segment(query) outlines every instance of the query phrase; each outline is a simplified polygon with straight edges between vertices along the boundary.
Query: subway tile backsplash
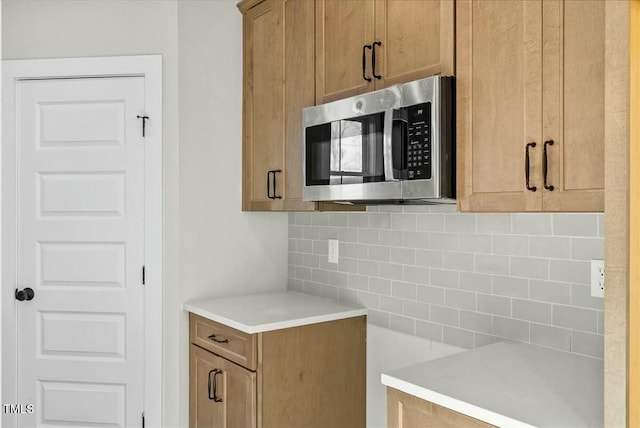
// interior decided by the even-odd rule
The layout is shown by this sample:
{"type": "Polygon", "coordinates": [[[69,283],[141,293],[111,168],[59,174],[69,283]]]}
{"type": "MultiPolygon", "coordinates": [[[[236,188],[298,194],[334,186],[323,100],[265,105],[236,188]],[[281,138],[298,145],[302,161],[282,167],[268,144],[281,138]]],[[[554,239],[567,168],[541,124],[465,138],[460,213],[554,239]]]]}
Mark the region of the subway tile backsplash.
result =
{"type": "Polygon", "coordinates": [[[370,206],[365,213],[289,213],[289,289],[361,304],[369,308],[369,322],[390,329],[466,348],[481,346],[506,338],[574,352],[599,358],[603,358],[603,299],[590,297],[590,259],[604,259],[603,214],[460,214],[451,206],[370,206]],[[327,263],[328,239],[339,239],[339,264],[327,263]]]}

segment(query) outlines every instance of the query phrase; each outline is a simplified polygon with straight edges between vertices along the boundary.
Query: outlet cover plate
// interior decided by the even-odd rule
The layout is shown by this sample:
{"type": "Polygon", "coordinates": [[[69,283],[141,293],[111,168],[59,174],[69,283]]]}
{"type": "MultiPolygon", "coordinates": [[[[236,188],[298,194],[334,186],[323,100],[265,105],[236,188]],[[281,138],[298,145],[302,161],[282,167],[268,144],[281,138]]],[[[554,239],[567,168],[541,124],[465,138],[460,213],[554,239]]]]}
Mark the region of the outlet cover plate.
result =
{"type": "Polygon", "coordinates": [[[605,269],[603,260],[591,260],[591,297],[599,297],[603,298],[604,296],[605,269]]]}
{"type": "Polygon", "coordinates": [[[328,261],[329,263],[338,264],[339,256],[339,241],[335,239],[329,239],[328,242],[328,261]]]}

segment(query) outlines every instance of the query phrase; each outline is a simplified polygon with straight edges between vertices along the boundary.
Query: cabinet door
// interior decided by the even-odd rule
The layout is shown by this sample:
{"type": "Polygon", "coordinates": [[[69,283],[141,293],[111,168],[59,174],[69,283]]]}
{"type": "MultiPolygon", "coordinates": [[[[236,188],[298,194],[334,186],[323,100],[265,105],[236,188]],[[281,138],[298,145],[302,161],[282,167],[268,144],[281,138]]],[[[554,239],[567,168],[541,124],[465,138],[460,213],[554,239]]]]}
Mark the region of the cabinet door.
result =
{"type": "Polygon", "coordinates": [[[248,428],[255,427],[257,411],[256,402],[257,397],[256,378],[256,373],[241,367],[225,359],[192,344],[190,348],[190,428],[210,428],[215,427],[238,428],[248,428]]]}
{"type": "Polygon", "coordinates": [[[285,194],[284,209],[294,211],[308,211],[316,209],[316,203],[302,201],[302,143],[302,108],[314,105],[315,95],[315,84],[314,80],[315,68],[315,9],[313,1],[303,0],[286,0],[285,5],[285,124],[285,153],[286,167],[284,173],[285,187],[285,194]]]}
{"type": "Polygon", "coordinates": [[[451,76],[454,72],[454,0],[376,0],[375,15],[375,38],[383,44],[376,47],[376,73],[382,76],[381,80],[375,80],[376,90],[395,84],[406,82],[438,74],[451,76]]]}
{"type": "Polygon", "coordinates": [[[373,42],[374,16],[374,0],[316,0],[316,104],[321,104],[330,101],[366,92],[372,90],[374,85],[363,78],[363,52],[366,54],[366,65],[364,69],[364,74],[371,80],[371,50],[363,50],[365,44],[370,46],[373,42]]]}
{"type": "Polygon", "coordinates": [[[278,195],[284,197],[283,173],[270,173],[269,171],[284,170],[284,123],[285,118],[284,103],[284,5],[282,1],[266,0],[245,12],[243,19],[243,155],[243,210],[264,210],[281,209],[283,199],[268,199],[267,186],[269,179],[276,179],[278,190],[278,195]]]}
{"type": "Polygon", "coordinates": [[[542,133],[542,1],[503,0],[474,2],[463,0],[456,3],[457,49],[456,54],[457,80],[457,136],[458,204],[461,211],[540,211],[542,204],[541,157],[542,143],[539,139],[542,133]],[[536,187],[536,191],[527,190],[525,179],[525,152],[528,143],[536,143],[535,147],[530,147],[530,187],[536,187]]]}
{"type": "Polygon", "coordinates": [[[433,428],[456,428],[460,427],[471,428],[489,428],[494,426],[484,422],[449,409],[405,393],[387,386],[387,414],[388,428],[401,428],[410,427],[433,428]]]}
{"type": "Polygon", "coordinates": [[[545,1],[543,6],[544,68],[543,82],[544,116],[543,141],[553,140],[553,145],[547,145],[547,154],[549,166],[547,182],[554,190],[545,189],[543,200],[545,211],[604,211],[604,112],[605,90],[604,70],[605,66],[605,1],[601,0],[585,2],[580,0],[562,1],[545,1]]]}
{"type": "Polygon", "coordinates": [[[215,401],[210,398],[212,392],[211,383],[214,372],[217,368],[217,362],[219,357],[194,345],[190,345],[190,395],[189,399],[190,405],[190,428],[202,428],[219,426],[223,416],[222,409],[215,401]]]}

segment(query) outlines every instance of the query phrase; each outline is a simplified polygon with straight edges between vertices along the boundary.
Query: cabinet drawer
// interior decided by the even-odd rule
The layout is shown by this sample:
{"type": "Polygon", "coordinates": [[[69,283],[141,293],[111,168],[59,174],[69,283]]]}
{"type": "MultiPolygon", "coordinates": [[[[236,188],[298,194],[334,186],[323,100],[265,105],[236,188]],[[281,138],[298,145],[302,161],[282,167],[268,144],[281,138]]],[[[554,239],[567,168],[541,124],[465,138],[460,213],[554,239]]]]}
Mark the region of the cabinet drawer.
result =
{"type": "Polygon", "coordinates": [[[256,370],[257,366],[257,335],[248,334],[219,323],[191,313],[190,316],[190,342],[251,370],[256,370]]]}

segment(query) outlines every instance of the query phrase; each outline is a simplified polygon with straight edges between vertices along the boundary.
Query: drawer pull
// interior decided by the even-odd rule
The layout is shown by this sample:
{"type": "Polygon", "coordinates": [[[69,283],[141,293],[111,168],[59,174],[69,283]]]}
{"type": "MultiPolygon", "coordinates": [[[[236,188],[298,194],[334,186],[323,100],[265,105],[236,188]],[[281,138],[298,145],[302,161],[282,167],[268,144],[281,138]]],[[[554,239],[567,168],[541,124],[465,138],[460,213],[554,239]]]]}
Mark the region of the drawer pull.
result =
{"type": "Polygon", "coordinates": [[[229,343],[229,339],[220,339],[214,334],[211,335],[207,338],[217,343],[229,343]]]}
{"type": "Polygon", "coordinates": [[[208,379],[208,398],[216,402],[222,402],[222,399],[217,396],[217,375],[222,373],[222,371],[218,369],[214,369],[209,372],[208,379]],[[213,375],[213,381],[212,378],[212,373],[213,375]],[[213,384],[213,389],[211,388],[213,384]]]}

